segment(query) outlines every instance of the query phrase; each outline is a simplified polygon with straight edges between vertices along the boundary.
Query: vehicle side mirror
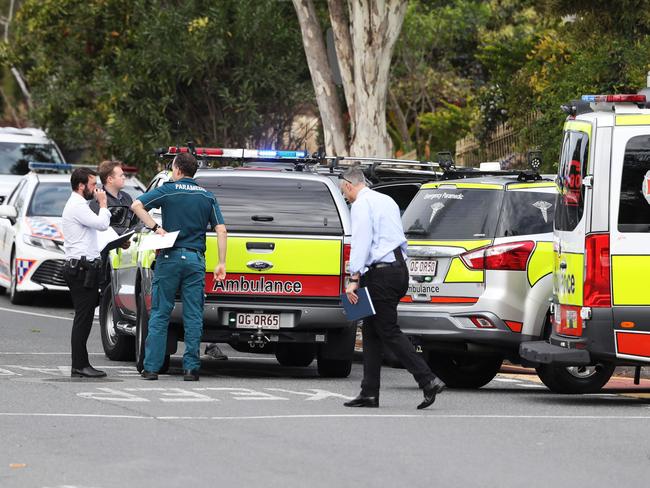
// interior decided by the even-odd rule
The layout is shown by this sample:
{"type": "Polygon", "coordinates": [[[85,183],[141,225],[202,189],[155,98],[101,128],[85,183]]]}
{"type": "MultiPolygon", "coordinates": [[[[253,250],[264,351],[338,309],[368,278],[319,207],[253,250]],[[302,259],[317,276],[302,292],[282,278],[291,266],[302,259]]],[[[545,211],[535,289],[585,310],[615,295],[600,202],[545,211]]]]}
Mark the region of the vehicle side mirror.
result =
{"type": "Polygon", "coordinates": [[[108,206],[108,209],[111,215],[110,222],[111,227],[127,227],[130,219],[129,211],[129,207],[125,206],[108,206]]]}
{"type": "Polygon", "coordinates": [[[17,215],[17,210],[14,206],[4,204],[6,205],[0,205],[0,218],[4,218],[8,219],[13,222],[12,223],[16,221],[17,215]]]}

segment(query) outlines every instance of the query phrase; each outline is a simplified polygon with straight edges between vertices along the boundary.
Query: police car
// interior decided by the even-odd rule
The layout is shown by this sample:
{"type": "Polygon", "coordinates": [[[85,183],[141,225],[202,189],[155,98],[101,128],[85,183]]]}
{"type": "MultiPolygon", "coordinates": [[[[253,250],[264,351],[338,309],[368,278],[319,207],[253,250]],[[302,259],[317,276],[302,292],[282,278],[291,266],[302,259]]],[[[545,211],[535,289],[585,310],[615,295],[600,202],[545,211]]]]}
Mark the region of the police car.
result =
{"type": "MultiPolygon", "coordinates": [[[[346,285],[346,264],[350,249],[350,222],[349,211],[334,179],[308,169],[310,157],[302,151],[266,151],[235,149],[195,148],[198,157],[206,166],[215,161],[222,165],[246,163],[246,167],[201,168],[194,177],[199,184],[216,195],[228,229],[227,278],[222,282],[214,282],[212,273],[217,261],[216,235],[207,234],[206,277],[203,341],[229,343],[235,350],[275,354],[280,364],[288,366],[309,366],[316,357],[319,375],[329,377],[344,377],[350,373],[356,327],[347,320],[340,306],[340,296],[346,285]],[[272,170],[273,162],[300,166],[301,171],[272,170]]],[[[137,234],[130,248],[113,251],[111,284],[100,305],[100,325],[105,353],[110,359],[123,360],[135,356],[138,369],[142,368],[143,350],[151,304],[152,281],[156,255],[151,251],[139,252],[139,246],[147,230],[137,234]]],[[[182,335],[182,305],[178,296],[170,328],[165,369],[182,335]]],[[[155,188],[169,181],[169,171],[163,171],[154,178],[148,188],[155,188]]],[[[171,147],[165,156],[169,158],[189,148],[171,147]]],[[[162,218],[158,210],[152,210],[152,215],[159,223],[162,218]]]]}
{"type": "MultiPolygon", "coordinates": [[[[65,164],[32,163],[31,168],[36,169],[22,177],[4,205],[0,205],[0,293],[8,290],[11,303],[18,304],[29,302],[34,292],[53,291],[69,291],[63,276],[64,253],[63,248],[64,237],[62,233],[61,216],[65,205],[71,193],[70,174],[61,173],[47,174],[37,172],[70,171],[73,166],[65,164]]],[[[132,191],[139,194],[143,191],[134,186],[132,191]]]]}
{"type": "Polygon", "coordinates": [[[23,175],[29,172],[28,163],[33,162],[54,163],[58,164],[64,163],[64,159],[55,143],[40,129],[30,128],[1,127],[0,132],[0,204],[6,203],[6,199],[18,183],[23,175]]]}
{"type": "Polygon", "coordinates": [[[650,288],[647,284],[650,265],[650,115],[644,94],[626,95],[589,95],[582,98],[589,106],[585,109],[577,102],[564,107],[569,114],[564,126],[564,133],[558,179],[560,193],[555,220],[554,245],[553,331],[547,341],[528,342],[521,345],[521,356],[537,365],[538,373],[546,385],[554,391],[565,393],[584,393],[598,391],[608,381],[616,365],[647,366],[650,362],[650,288]],[[565,365],[573,365],[574,375],[567,374],[565,365]]]}
{"type": "Polygon", "coordinates": [[[435,182],[424,184],[403,215],[403,224],[408,241],[407,260],[410,278],[408,291],[398,307],[399,325],[425,353],[431,369],[451,387],[478,388],[493,380],[505,358],[518,362],[518,347],[522,340],[541,337],[548,315],[551,291],[552,249],[552,226],[557,189],[555,182],[532,173],[503,174],[435,182]]]}

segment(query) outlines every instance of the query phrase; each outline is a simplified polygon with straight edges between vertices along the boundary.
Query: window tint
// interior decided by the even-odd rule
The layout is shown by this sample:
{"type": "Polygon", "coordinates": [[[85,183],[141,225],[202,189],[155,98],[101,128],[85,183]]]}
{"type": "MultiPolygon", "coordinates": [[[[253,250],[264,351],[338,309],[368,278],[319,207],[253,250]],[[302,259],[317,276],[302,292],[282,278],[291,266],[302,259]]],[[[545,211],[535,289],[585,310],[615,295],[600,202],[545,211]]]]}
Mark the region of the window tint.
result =
{"type": "Polygon", "coordinates": [[[0,142],[0,174],[6,174],[23,175],[29,172],[28,162],[62,163],[62,159],[55,147],[51,144],[28,144],[20,143],[0,142]]]}
{"type": "Polygon", "coordinates": [[[409,238],[414,239],[420,238],[429,239],[452,239],[456,240],[492,238],[495,233],[500,205],[503,197],[503,191],[476,189],[454,189],[441,188],[421,190],[416,196],[405,212],[402,219],[405,232],[409,238]]]}
{"type": "Polygon", "coordinates": [[[403,214],[409,204],[417,193],[420,187],[420,183],[402,183],[388,186],[384,186],[374,187],[373,190],[391,197],[397,204],[400,209],[401,214],[403,214]]]}
{"type": "Polygon", "coordinates": [[[559,195],[557,201],[555,220],[555,228],[564,231],[571,231],[577,226],[582,217],[584,209],[584,189],[582,185],[582,181],[586,174],[589,144],[587,133],[569,131],[565,133],[560,161],[558,179],[559,195]]]}
{"type": "Polygon", "coordinates": [[[197,183],[215,194],[229,231],[271,232],[284,233],[341,235],[343,231],[341,220],[335,202],[329,189],[323,182],[269,177],[211,177],[197,177],[197,183]]]}
{"type": "Polygon", "coordinates": [[[507,191],[505,195],[498,226],[497,237],[503,237],[545,233],[553,231],[553,221],[556,193],[549,193],[526,191],[507,191]]]}
{"type": "Polygon", "coordinates": [[[618,221],[618,231],[623,232],[650,232],[650,205],[643,196],[643,185],[650,185],[645,179],[646,174],[650,169],[650,136],[645,135],[631,138],[627,143],[623,162],[618,221]]]}
{"type": "Polygon", "coordinates": [[[51,182],[49,183],[39,183],[32,197],[27,214],[29,216],[36,216],[59,217],[62,215],[65,205],[71,194],[70,184],[66,182],[57,183],[51,182]]]}

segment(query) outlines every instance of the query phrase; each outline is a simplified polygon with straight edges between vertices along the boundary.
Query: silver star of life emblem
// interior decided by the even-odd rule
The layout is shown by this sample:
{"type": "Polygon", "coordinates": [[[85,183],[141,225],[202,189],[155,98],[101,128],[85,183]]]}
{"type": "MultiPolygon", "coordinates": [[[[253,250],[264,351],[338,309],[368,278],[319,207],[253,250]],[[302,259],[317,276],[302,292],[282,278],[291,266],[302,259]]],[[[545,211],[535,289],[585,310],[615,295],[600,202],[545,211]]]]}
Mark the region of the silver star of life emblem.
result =
{"type": "Polygon", "coordinates": [[[548,211],[551,206],[552,208],[552,204],[548,202],[544,201],[538,201],[532,204],[532,205],[540,210],[544,219],[545,223],[548,223],[548,211]]]}
{"type": "Polygon", "coordinates": [[[435,203],[430,206],[432,211],[429,221],[430,224],[434,218],[439,211],[443,208],[444,208],[444,204],[440,202],[436,202],[438,203],[435,203]]]}

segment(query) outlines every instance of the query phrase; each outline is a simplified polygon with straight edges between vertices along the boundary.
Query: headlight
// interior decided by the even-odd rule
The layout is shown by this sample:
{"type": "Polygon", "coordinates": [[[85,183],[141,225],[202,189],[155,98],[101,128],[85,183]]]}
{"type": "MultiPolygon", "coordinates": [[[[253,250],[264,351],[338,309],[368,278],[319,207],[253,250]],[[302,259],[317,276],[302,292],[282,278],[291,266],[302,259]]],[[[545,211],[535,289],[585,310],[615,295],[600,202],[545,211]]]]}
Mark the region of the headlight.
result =
{"type": "Polygon", "coordinates": [[[47,250],[63,253],[63,242],[57,241],[50,239],[42,238],[30,235],[23,235],[23,239],[24,243],[32,246],[41,248],[47,250]]]}

